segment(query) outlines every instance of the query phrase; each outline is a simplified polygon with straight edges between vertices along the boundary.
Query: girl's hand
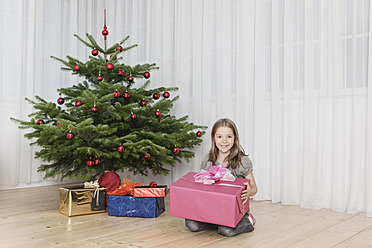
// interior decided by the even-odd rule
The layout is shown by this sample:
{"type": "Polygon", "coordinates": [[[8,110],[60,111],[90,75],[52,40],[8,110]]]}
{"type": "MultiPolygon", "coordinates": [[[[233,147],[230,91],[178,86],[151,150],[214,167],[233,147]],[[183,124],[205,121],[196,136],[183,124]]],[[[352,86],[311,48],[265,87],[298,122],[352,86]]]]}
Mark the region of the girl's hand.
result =
{"type": "Polygon", "coordinates": [[[255,195],[256,194],[258,190],[257,187],[253,174],[253,172],[251,172],[245,177],[251,181],[243,184],[247,185],[246,186],[246,189],[242,191],[241,198],[243,200],[243,204],[247,202],[247,201],[250,197],[255,195]]]}
{"type": "Polygon", "coordinates": [[[252,188],[251,187],[249,183],[247,182],[243,184],[247,185],[246,186],[246,189],[242,191],[241,198],[243,200],[243,204],[247,202],[247,201],[251,195],[252,188]]]}

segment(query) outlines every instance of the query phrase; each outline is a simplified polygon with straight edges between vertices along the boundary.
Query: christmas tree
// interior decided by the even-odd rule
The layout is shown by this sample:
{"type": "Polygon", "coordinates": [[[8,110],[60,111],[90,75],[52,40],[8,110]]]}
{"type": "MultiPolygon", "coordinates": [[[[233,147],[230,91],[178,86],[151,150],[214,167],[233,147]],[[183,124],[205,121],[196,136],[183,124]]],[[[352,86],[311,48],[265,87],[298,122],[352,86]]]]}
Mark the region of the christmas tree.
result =
{"type": "Polygon", "coordinates": [[[107,37],[109,33],[105,23],[102,33],[104,40],[104,48],[100,47],[91,35],[87,34],[87,41],[74,35],[90,49],[92,55],[85,63],[68,55],[66,60],[51,56],[65,65],[62,70],[72,71],[73,74],[84,78],[83,82],[71,87],[58,89],[59,96],[57,103],[49,102],[38,96],[33,100],[26,98],[34,107],[35,112],[29,114],[30,120],[26,121],[10,118],[18,124],[20,129],[33,129],[25,137],[32,140],[31,145],[36,145],[40,147],[39,151],[35,152],[35,158],[40,158],[43,162],[37,170],[45,173],[45,178],[61,175],[61,181],[64,177],[83,179],[95,179],[106,171],[118,172],[126,169],[134,173],[160,175],[167,175],[169,171],[166,167],[184,159],[188,161],[195,155],[191,150],[202,142],[201,137],[206,127],[187,122],[187,116],[177,118],[169,113],[179,96],[172,97],[176,87],[148,89],[150,82],[151,70],[160,69],[154,64],[144,64],[132,66],[121,63],[123,53],[137,46],[122,47],[129,36],[107,49],[107,37]],[[136,81],[143,84],[135,88],[136,81]]]}

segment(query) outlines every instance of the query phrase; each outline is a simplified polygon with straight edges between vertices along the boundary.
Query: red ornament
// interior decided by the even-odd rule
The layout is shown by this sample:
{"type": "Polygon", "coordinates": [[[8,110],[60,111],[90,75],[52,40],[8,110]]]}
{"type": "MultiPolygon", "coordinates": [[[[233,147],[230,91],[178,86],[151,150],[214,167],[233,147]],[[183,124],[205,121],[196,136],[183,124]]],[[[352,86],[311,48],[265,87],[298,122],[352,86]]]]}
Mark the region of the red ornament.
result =
{"type": "Polygon", "coordinates": [[[160,98],[160,95],[158,93],[154,93],[153,95],[153,99],[156,100],[160,98]]]}
{"type": "Polygon", "coordinates": [[[143,100],[140,102],[140,106],[143,106],[147,105],[147,102],[144,100],[143,100]]]}
{"type": "Polygon", "coordinates": [[[104,40],[108,39],[107,38],[107,36],[109,33],[107,29],[106,22],[106,8],[104,11],[104,30],[102,32],[103,37],[104,35],[104,40]]]}
{"type": "Polygon", "coordinates": [[[117,151],[121,153],[124,152],[124,148],[121,144],[117,149],[117,151]]]}
{"type": "Polygon", "coordinates": [[[108,30],[103,30],[102,33],[102,35],[107,36],[109,34],[108,30]]]}
{"type": "Polygon", "coordinates": [[[88,166],[93,166],[94,165],[94,161],[90,159],[91,160],[87,160],[86,163],[88,166]]]}
{"type": "Polygon", "coordinates": [[[118,91],[114,91],[113,94],[115,98],[117,98],[121,96],[120,92],[118,91]]]}
{"type": "Polygon", "coordinates": [[[40,119],[35,123],[39,125],[41,124],[44,124],[44,121],[40,119]]]}
{"type": "Polygon", "coordinates": [[[128,79],[129,82],[133,82],[134,80],[135,79],[131,76],[129,76],[128,79]]]}
{"type": "Polygon", "coordinates": [[[159,110],[155,112],[155,116],[160,117],[161,116],[161,112],[159,110]]]}
{"type": "Polygon", "coordinates": [[[131,119],[134,119],[132,120],[136,119],[136,114],[131,114],[130,118],[131,116],[131,119]]]}
{"type": "Polygon", "coordinates": [[[101,161],[97,158],[96,158],[93,160],[95,165],[97,165],[101,163],[101,161]]]}
{"type": "Polygon", "coordinates": [[[170,93],[166,91],[166,92],[163,93],[163,97],[165,98],[169,98],[170,97],[170,93]]]}
{"type": "Polygon", "coordinates": [[[123,47],[119,45],[119,46],[116,47],[116,50],[122,52],[123,51],[123,47]]]}
{"type": "Polygon", "coordinates": [[[67,135],[67,137],[68,139],[72,139],[74,136],[72,132],[70,131],[67,135]]]}
{"type": "Polygon", "coordinates": [[[59,123],[57,125],[58,127],[61,126],[59,123]]]}
{"type": "Polygon", "coordinates": [[[174,154],[178,154],[179,152],[179,148],[178,147],[174,147],[172,150],[174,154]]]}
{"type": "Polygon", "coordinates": [[[102,76],[98,76],[97,79],[98,81],[102,81],[103,79],[103,77],[102,76]]]}
{"type": "Polygon", "coordinates": [[[121,76],[120,77],[124,75],[123,71],[122,70],[118,70],[117,72],[117,76],[121,76]]]}
{"type": "Polygon", "coordinates": [[[202,137],[202,133],[203,132],[199,131],[196,133],[197,137],[202,137]]]}
{"type": "Polygon", "coordinates": [[[107,70],[113,70],[114,69],[114,65],[112,63],[108,63],[106,66],[107,70]]]}
{"type": "Polygon", "coordinates": [[[157,187],[157,183],[155,182],[150,182],[149,185],[149,187],[153,188],[157,187]]]}
{"type": "Polygon", "coordinates": [[[151,158],[151,155],[149,154],[144,155],[144,158],[147,159],[147,160],[151,158]]]}
{"type": "Polygon", "coordinates": [[[124,92],[123,95],[124,98],[126,99],[130,98],[130,94],[128,92],[124,92]]]}
{"type": "Polygon", "coordinates": [[[144,75],[144,76],[146,79],[150,78],[150,73],[149,72],[145,72],[144,75]]]}
{"type": "Polygon", "coordinates": [[[97,56],[99,53],[97,49],[93,49],[91,53],[92,53],[93,56],[97,56]]]}
{"type": "Polygon", "coordinates": [[[79,71],[80,69],[80,68],[77,64],[76,65],[75,64],[73,68],[75,71],[79,71]]]}
{"type": "Polygon", "coordinates": [[[75,106],[81,106],[82,104],[83,103],[79,100],[75,102],[75,106]]]}
{"type": "Polygon", "coordinates": [[[162,119],[160,117],[159,122],[160,122],[164,119],[162,119]]]}
{"type": "Polygon", "coordinates": [[[61,105],[64,103],[64,99],[61,97],[57,99],[57,103],[61,105]]]}
{"type": "Polygon", "coordinates": [[[92,107],[91,111],[95,113],[98,112],[98,108],[95,106],[93,107],[92,107]]]}

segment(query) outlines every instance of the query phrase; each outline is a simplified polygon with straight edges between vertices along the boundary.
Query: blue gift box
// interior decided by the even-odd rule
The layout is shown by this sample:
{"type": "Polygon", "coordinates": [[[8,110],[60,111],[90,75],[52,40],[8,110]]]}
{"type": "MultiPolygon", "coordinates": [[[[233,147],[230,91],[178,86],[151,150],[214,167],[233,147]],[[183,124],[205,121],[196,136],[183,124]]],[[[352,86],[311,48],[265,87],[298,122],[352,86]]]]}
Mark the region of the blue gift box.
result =
{"type": "Polygon", "coordinates": [[[155,218],[165,211],[164,197],[140,197],[124,196],[108,195],[107,206],[108,204],[108,215],[111,216],[136,217],[155,218]]]}

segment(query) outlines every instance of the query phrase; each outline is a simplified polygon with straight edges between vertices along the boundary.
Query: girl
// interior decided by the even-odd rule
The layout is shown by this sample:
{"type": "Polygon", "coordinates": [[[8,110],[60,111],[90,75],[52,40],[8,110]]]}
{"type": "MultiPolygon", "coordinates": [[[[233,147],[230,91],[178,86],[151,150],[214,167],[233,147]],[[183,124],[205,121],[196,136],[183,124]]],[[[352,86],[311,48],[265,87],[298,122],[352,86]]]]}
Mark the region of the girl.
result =
{"type": "MultiPolygon", "coordinates": [[[[239,137],[237,128],[233,121],[229,119],[220,119],[214,124],[211,132],[212,146],[208,154],[206,155],[201,164],[201,169],[208,170],[207,163],[209,160],[214,165],[218,165],[222,163],[226,163],[232,175],[236,177],[249,179],[251,183],[246,183],[246,189],[242,191],[241,200],[242,198],[244,204],[249,198],[257,193],[257,189],[252,170],[253,170],[251,161],[245,153],[239,142],[239,137]]],[[[235,228],[186,219],[185,223],[190,231],[200,231],[209,229],[218,226],[218,233],[225,236],[234,236],[241,233],[250,232],[254,230],[252,223],[248,220],[249,214],[249,210],[235,228]]]]}

